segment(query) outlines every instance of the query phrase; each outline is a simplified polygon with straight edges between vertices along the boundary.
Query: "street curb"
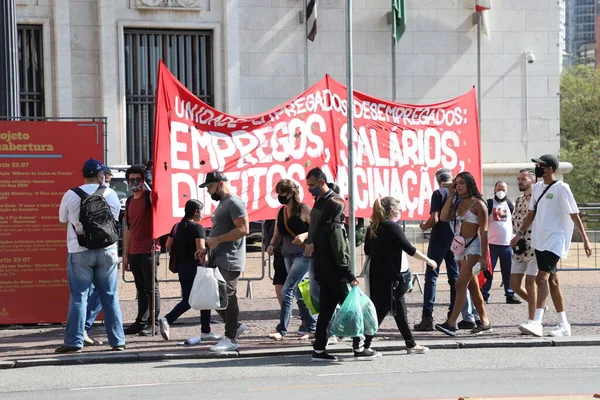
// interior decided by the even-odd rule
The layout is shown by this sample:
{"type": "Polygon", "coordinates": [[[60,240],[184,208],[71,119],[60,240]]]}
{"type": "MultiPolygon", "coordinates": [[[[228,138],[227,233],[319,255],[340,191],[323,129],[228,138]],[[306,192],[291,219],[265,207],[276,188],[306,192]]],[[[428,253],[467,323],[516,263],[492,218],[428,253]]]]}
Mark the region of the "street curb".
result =
{"type": "MultiPolygon", "coordinates": [[[[300,347],[253,349],[242,349],[236,352],[214,353],[208,351],[188,352],[134,352],[81,355],[5,360],[0,361],[0,370],[42,366],[57,366],[82,365],[127,362],[143,362],[194,359],[246,359],[264,357],[306,355],[312,354],[312,347],[300,347]]],[[[423,343],[432,350],[465,349],[557,347],[578,346],[584,347],[591,346],[600,346],[600,336],[588,337],[512,339],[471,339],[451,341],[442,340],[423,343]]],[[[380,351],[402,351],[407,348],[402,342],[394,343],[388,343],[381,341],[373,344],[374,348],[380,351]]],[[[349,342],[327,347],[331,353],[351,353],[352,349],[349,342]]]]}

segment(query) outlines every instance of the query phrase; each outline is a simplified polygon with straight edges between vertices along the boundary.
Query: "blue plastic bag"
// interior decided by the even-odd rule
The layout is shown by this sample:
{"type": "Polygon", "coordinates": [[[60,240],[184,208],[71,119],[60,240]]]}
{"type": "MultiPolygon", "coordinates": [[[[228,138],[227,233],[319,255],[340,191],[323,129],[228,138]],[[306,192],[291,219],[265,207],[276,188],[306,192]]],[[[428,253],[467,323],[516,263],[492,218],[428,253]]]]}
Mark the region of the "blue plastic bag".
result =
{"type": "Polygon", "coordinates": [[[351,290],[340,308],[336,313],[331,323],[330,332],[337,336],[350,337],[361,336],[364,332],[364,325],[362,305],[360,296],[362,292],[358,286],[354,286],[351,290]]]}

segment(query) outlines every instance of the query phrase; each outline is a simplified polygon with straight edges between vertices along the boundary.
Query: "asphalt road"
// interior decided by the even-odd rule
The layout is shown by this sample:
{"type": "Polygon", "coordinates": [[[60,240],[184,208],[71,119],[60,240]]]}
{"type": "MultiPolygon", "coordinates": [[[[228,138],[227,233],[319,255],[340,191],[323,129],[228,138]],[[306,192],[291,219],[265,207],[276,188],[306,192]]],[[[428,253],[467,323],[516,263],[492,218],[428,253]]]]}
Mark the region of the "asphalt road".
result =
{"type": "Polygon", "coordinates": [[[308,356],[235,359],[191,360],[151,363],[87,365],[56,367],[38,367],[0,371],[0,399],[85,399],[89,398],[128,399],[142,398],[146,400],[155,399],[205,398],[212,399],[373,399],[457,399],[460,395],[475,398],[490,397],[537,398],[547,395],[557,399],[578,398],[592,398],[593,393],[600,393],[600,347],[551,347],[547,348],[522,348],[437,350],[425,355],[408,355],[399,352],[385,353],[383,357],[371,362],[356,362],[344,355],[344,361],[336,364],[312,363],[308,356]]]}

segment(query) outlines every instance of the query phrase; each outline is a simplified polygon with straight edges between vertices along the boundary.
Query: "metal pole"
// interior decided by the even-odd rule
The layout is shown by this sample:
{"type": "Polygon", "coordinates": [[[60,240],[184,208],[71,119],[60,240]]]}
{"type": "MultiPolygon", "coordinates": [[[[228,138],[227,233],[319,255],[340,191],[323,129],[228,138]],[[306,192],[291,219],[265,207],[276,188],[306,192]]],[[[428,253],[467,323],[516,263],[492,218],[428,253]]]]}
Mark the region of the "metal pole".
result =
{"type": "Polygon", "coordinates": [[[392,102],[396,102],[397,95],[396,90],[396,46],[395,39],[393,35],[395,22],[393,21],[391,25],[391,71],[392,81],[391,79],[392,85],[392,102]]]}
{"type": "Polygon", "coordinates": [[[156,299],[155,295],[156,289],[156,253],[155,238],[152,241],[152,249],[151,254],[152,258],[151,262],[152,268],[151,267],[152,290],[151,313],[152,328],[151,332],[153,337],[156,334],[155,329],[156,320],[155,316],[156,304],[156,299]]]}
{"type": "Polygon", "coordinates": [[[304,10],[303,10],[305,30],[304,39],[304,90],[308,90],[308,73],[309,75],[308,68],[308,37],[309,29],[308,25],[307,4],[308,0],[304,0],[304,10]]]}
{"type": "Polygon", "coordinates": [[[482,106],[481,101],[482,101],[481,96],[481,32],[482,16],[481,12],[477,12],[477,94],[478,116],[480,130],[480,134],[482,130],[481,110],[482,106]]]}
{"type": "Polygon", "coordinates": [[[5,116],[16,117],[20,116],[19,91],[18,55],[18,45],[16,15],[15,0],[0,0],[0,54],[4,54],[0,59],[0,116],[5,116]]]}
{"type": "Polygon", "coordinates": [[[526,59],[524,60],[525,64],[524,82],[525,84],[525,108],[526,128],[527,132],[529,132],[529,111],[528,90],[528,63],[526,59]]]}
{"type": "Polygon", "coordinates": [[[347,70],[347,124],[348,146],[349,189],[348,197],[349,205],[349,236],[351,269],[353,274],[356,275],[356,265],[355,214],[355,188],[354,155],[353,140],[354,136],[353,119],[353,113],[354,109],[353,100],[353,60],[352,37],[352,0],[347,0],[346,5],[347,18],[346,22],[347,40],[346,38],[347,50],[347,58],[346,62],[347,70]]]}

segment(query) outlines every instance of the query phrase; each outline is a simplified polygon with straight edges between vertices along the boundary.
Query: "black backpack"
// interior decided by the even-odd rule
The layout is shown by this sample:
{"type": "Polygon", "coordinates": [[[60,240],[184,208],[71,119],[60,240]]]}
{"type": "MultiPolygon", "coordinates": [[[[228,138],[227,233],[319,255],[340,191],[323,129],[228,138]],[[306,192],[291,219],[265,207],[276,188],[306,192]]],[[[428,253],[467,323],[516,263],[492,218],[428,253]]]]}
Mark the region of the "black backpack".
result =
{"type": "Polygon", "coordinates": [[[78,187],[71,189],[81,198],[80,209],[80,216],[79,220],[83,227],[83,234],[78,234],[77,237],[79,245],[91,249],[98,249],[107,247],[117,242],[119,238],[117,223],[111,210],[109,205],[104,197],[106,187],[102,185],[93,193],[88,195],[85,191],[78,187]]]}

